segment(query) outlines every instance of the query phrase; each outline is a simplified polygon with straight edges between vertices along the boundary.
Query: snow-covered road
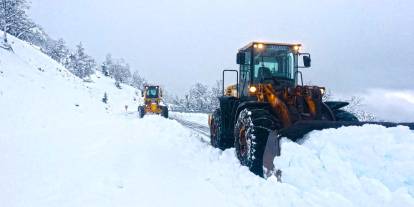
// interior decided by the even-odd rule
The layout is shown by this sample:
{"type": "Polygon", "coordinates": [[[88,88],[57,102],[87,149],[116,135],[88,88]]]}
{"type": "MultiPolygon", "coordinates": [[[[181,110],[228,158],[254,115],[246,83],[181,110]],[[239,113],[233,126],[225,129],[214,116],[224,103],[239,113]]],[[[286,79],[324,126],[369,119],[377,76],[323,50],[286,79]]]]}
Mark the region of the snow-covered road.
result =
{"type": "Polygon", "coordinates": [[[170,112],[170,118],[178,122],[189,129],[190,129],[198,133],[204,137],[206,137],[202,140],[209,143],[210,131],[210,130],[207,123],[207,114],[182,113],[182,112],[176,113],[178,112],[170,112]]]}

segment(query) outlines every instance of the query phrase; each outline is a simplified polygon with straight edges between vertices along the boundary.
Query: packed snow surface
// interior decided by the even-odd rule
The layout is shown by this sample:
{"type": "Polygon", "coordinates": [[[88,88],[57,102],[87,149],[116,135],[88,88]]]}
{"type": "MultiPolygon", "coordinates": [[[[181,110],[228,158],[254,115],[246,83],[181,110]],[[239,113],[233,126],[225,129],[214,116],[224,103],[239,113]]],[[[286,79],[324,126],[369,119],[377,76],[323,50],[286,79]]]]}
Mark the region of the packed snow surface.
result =
{"type": "MultiPolygon", "coordinates": [[[[64,68],[30,45],[14,39],[14,54],[0,49],[0,206],[14,207],[39,206],[218,206],[402,206],[414,206],[414,133],[405,127],[385,128],[378,126],[349,127],[312,132],[301,145],[283,139],[281,158],[275,159],[275,163],[283,172],[281,184],[273,177],[265,180],[250,173],[247,168],[240,165],[234,154],[234,149],[221,151],[200,140],[200,135],[174,121],[154,115],[138,119],[136,113],[130,111],[136,108],[137,92],[126,85],[121,90],[115,87],[112,80],[98,74],[92,78],[92,82],[85,82],[73,76],[64,68]],[[106,105],[101,100],[106,91],[109,101],[106,105]],[[124,105],[130,106],[126,112],[124,105]]],[[[201,115],[186,114],[187,119],[201,121],[201,115]]]]}
{"type": "Polygon", "coordinates": [[[185,120],[201,125],[208,125],[208,114],[204,113],[191,113],[175,112],[171,112],[170,115],[171,118],[176,118],[185,120]]]}

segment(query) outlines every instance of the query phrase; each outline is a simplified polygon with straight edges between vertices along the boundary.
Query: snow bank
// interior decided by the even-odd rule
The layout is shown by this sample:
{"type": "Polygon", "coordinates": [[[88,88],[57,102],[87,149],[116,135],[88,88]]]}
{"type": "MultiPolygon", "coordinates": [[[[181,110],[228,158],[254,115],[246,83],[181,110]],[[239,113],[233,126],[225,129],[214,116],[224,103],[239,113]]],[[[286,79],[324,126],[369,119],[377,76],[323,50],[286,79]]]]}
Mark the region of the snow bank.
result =
{"type": "Polygon", "coordinates": [[[378,125],[371,125],[362,127],[350,127],[324,130],[310,133],[302,146],[284,139],[282,146],[282,156],[275,159],[274,164],[283,170],[283,182],[293,185],[304,193],[320,192],[331,193],[342,197],[355,206],[414,206],[414,132],[405,127],[386,128],[378,125]]]}

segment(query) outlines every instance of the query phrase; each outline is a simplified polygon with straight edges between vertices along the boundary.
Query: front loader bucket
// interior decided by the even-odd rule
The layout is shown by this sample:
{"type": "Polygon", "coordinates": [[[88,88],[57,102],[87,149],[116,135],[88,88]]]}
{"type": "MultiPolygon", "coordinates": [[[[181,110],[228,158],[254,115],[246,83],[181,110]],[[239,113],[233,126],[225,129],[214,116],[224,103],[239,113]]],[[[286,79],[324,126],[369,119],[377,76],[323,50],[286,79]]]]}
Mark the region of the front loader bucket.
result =
{"type": "Polygon", "coordinates": [[[412,130],[414,130],[414,123],[403,123],[381,122],[363,122],[341,121],[318,121],[312,120],[314,121],[299,121],[287,128],[281,129],[278,134],[282,137],[287,137],[293,141],[297,141],[303,137],[306,134],[314,130],[319,130],[333,128],[339,128],[345,126],[362,126],[366,124],[372,124],[379,125],[387,127],[395,127],[400,125],[409,127],[412,130]]]}

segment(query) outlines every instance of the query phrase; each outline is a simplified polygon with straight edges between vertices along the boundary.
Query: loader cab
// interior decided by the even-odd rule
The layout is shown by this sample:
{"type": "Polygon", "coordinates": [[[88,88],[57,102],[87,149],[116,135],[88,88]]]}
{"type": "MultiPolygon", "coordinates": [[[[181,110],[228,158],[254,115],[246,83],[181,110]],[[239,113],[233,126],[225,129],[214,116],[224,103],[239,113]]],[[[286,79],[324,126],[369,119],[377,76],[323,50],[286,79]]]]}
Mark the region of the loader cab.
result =
{"type": "Polygon", "coordinates": [[[145,98],[149,99],[160,98],[161,94],[159,86],[145,86],[144,90],[144,94],[143,94],[145,98]]]}
{"type": "Polygon", "coordinates": [[[298,68],[310,67],[310,54],[300,53],[299,50],[301,46],[300,44],[269,43],[259,42],[252,42],[239,50],[237,54],[237,63],[239,66],[239,94],[241,97],[248,96],[248,90],[250,85],[263,84],[272,84],[275,88],[286,87],[295,87],[298,83],[298,68]],[[303,56],[303,60],[299,61],[299,56],[303,56]],[[303,66],[299,66],[298,62],[302,62],[303,66]]]}

